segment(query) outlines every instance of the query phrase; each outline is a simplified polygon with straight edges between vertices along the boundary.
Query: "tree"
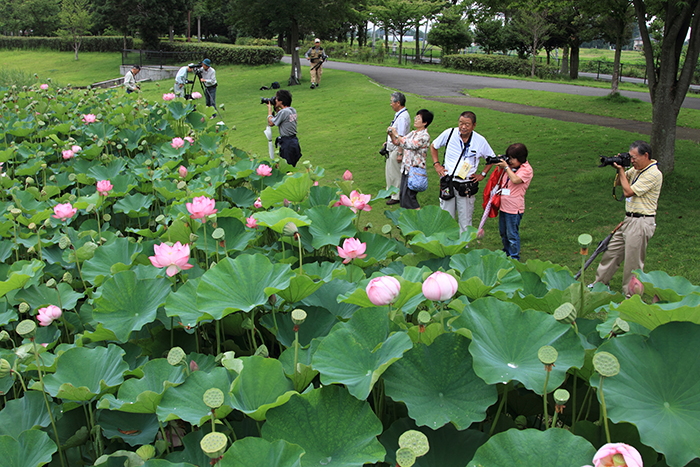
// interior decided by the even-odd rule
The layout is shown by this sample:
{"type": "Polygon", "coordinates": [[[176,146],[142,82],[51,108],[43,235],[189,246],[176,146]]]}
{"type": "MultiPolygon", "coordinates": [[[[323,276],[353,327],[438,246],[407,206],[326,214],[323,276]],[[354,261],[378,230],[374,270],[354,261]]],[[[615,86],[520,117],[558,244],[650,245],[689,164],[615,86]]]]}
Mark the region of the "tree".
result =
{"type": "Polygon", "coordinates": [[[446,10],[443,14],[438,17],[437,22],[431,29],[428,34],[428,41],[432,44],[441,47],[443,51],[443,55],[450,53],[455,53],[457,49],[467,47],[472,41],[472,36],[467,26],[460,15],[451,10],[446,10]]]}
{"type": "Polygon", "coordinates": [[[700,53],[700,0],[670,0],[663,2],[633,0],[642,40],[646,64],[650,96],[652,103],[652,124],[651,143],[654,157],[658,160],[660,170],[667,173],[674,169],[676,124],[680,108],[688,90],[700,53]],[[661,40],[660,53],[655,56],[647,23],[654,17],[663,18],[664,22],[663,36],[661,40]],[[690,30],[687,48],[683,57],[683,47],[690,30]]]}
{"type": "Polygon", "coordinates": [[[482,48],[487,54],[491,54],[492,52],[502,50],[503,48],[503,23],[497,19],[484,19],[476,23],[474,38],[474,42],[482,48]]]}
{"type": "Polygon", "coordinates": [[[610,0],[608,7],[608,13],[602,18],[601,23],[602,37],[609,42],[615,44],[615,50],[612,79],[611,94],[617,93],[619,88],[619,81],[621,54],[623,44],[632,38],[632,32],[635,21],[635,15],[631,0],[610,0]]]}
{"type": "Polygon", "coordinates": [[[547,10],[541,3],[531,0],[524,4],[522,9],[518,13],[513,24],[514,29],[523,40],[532,56],[531,77],[535,78],[536,58],[537,52],[541,48],[544,41],[548,39],[548,33],[552,29],[552,25],[547,21],[547,10]]]}
{"type": "Polygon", "coordinates": [[[78,61],[78,52],[81,44],[82,38],[88,31],[92,24],[92,12],[88,10],[89,6],[88,0],[63,0],[59,17],[60,23],[62,27],[59,31],[59,35],[65,37],[70,37],[73,43],[73,47],[75,54],[75,60],[78,61]]]}
{"type": "Polygon", "coordinates": [[[50,36],[54,34],[59,26],[54,18],[59,15],[61,8],[59,0],[23,0],[21,8],[21,16],[24,27],[32,30],[32,35],[39,36],[50,36]]]}
{"type": "Polygon", "coordinates": [[[401,64],[403,38],[409,30],[414,20],[421,13],[421,6],[409,0],[383,0],[377,5],[371,7],[372,13],[380,20],[387,30],[399,38],[399,64],[401,64]]]}

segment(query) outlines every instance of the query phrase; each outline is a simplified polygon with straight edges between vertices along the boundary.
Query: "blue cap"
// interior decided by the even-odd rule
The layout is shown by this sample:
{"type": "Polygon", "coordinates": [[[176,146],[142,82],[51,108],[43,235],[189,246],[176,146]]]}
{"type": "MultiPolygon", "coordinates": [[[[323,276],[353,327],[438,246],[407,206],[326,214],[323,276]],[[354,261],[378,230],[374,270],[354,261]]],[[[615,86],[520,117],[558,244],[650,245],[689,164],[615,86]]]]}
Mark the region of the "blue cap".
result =
{"type": "Polygon", "coordinates": [[[211,62],[210,59],[207,58],[202,61],[202,64],[207,66],[209,67],[211,66],[211,62]]]}

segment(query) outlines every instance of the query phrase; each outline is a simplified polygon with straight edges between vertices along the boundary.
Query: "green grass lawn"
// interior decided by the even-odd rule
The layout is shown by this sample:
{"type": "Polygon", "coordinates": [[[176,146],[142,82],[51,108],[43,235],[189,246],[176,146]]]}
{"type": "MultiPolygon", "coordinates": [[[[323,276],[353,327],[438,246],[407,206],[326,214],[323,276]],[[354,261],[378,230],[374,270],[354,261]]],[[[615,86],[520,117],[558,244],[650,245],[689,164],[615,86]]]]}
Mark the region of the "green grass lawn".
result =
{"type": "Polygon", "coordinates": [[[118,77],[121,63],[121,55],[117,53],[79,53],[79,60],[75,61],[73,52],[37,51],[11,50],[0,50],[0,64],[3,70],[16,68],[32,74],[36,73],[40,82],[44,82],[49,76],[55,84],[64,86],[70,84],[76,86],[84,86],[94,83],[118,77]]]}
{"type": "MultiPolygon", "coordinates": [[[[555,262],[574,270],[580,265],[577,238],[581,233],[590,233],[597,243],[623,218],[624,206],[611,198],[614,169],[597,167],[599,155],[610,155],[626,151],[630,143],[646,136],[617,130],[476,108],[478,119],[476,130],[485,136],[497,153],[503,153],[509,144],[520,141],[527,144],[535,174],[526,198],[526,212],[521,225],[522,260],[537,259],[555,262]]],[[[361,192],[375,194],[384,187],[384,158],[377,153],[393,116],[389,103],[392,90],[377,85],[361,74],[325,69],[320,89],[309,90],[308,67],[303,67],[303,85],[290,88],[299,117],[298,129],[303,159],[326,169],[322,184],[333,185],[347,168],[353,173],[356,186],[361,192]]],[[[700,185],[700,174],[691,168],[698,151],[698,144],[678,140],[676,147],[676,170],[665,177],[658,213],[658,227],[648,249],[646,271],[661,269],[673,275],[683,275],[696,284],[700,284],[700,241],[696,220],[700,214],[697,202],[700,185]]],[[[259,103],[261,96],[272,97],[273,91],[259,91],[260,86],[276,81],[285,84],[291,71],[288,65],[216,67],[218,83],[217,102],[226,104],[220,118],[236,128],[230,139],[236,147],[266,157],[267,141],[263,134],[268,109],[259,103]]],[[[430,101],[408,94],[407,106],[412,115],[421,107],[435,112],[435,118],[428,130],[433,138],[445,129],[456,125],[460,113],[467,108],[430,101]]],[[[72,54],[54,54],[44,57],[45,61],[66,63],[44,63],[45,68],[57,70],[51,75],[60,82],[79,82],[76,73],[81,70],[91,82],[106,78],[85,72],[86,67],[73,67],[72,54]]],[[[396,210],[396,206],[387,207],[382,199],[372,202],[372,212],[363,214],[362,222],[370,222],[377,233],[389,221],[383,214],[386,209],[396,210]]],[[[488,219],[486,226],[486,236],[477,247],[495,249],[501,248],[496,219],[488,219]]],[[[144,97],[160,100],[174,83],[170,80],[142,85],[144,97]]],[[[429,170],[429,190],[419,195],[421,205],[438,204],[436,173],[429,170]]],[[[112,71],[104,70],[107,78],[117,73],[120,55],[116,54],[112,71]]],[[[32,71],[34,60],[25,60],[15,65],[32,71]]],[[[619,271],[613,280],[613,287],[620,288],[621,275],[619,271]]],[[[473,216],[476,224],[483,210],[479,207],[473,216]]],[[[7,61],[6,52],[1,52],[0,59],[7,61]]]]}

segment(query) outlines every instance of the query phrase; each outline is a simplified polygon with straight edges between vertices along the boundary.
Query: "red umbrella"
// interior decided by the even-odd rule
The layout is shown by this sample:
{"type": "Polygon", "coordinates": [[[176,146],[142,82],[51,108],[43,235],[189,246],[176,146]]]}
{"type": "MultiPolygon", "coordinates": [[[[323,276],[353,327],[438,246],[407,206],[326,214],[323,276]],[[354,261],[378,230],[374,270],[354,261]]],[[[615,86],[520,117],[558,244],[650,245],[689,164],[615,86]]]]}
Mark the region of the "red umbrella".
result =
{"type": "Polygon", "coordinates": [[[497,168],[490,177],[484,191],[484,211],[478,230],[477,237],[481,239],[484,235],[483,227],[488,217],[495,217],[498,213],[500,205],[500,201],[501,183],[505,170],[497,168]]]}

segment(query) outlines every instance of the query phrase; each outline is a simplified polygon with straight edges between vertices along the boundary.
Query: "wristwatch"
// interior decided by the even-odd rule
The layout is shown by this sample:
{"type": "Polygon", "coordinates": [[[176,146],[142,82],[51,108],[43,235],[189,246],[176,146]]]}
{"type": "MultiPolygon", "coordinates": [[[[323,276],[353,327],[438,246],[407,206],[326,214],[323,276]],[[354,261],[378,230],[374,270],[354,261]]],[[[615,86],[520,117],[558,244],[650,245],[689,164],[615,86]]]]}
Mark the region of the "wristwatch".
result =
{"type": "Polygon", "coordinates": [[[482,171],[481,174],[482,177],[486,177],[487,173],[486,175],[486,172],[482,171]]]}

